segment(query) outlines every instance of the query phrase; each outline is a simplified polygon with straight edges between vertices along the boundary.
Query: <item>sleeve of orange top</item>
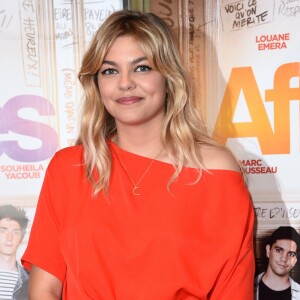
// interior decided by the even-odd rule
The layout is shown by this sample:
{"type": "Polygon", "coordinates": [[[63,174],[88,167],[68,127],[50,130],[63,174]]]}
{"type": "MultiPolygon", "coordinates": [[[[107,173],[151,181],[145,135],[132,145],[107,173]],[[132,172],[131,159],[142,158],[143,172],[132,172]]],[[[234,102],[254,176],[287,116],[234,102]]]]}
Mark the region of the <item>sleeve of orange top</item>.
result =
{"type": "Polygon", "coordinates": [[[210,293],[209,300],[231,300],[235,299],[240,300],[253,300],[253,287],[255,267],[253,244],[253,235],[254,213],[252,202],[250,198],[249,193],[244,183],[242,178],[234,185],[231,184],[225,188],[224,197],[232,199],[227,204],[227,206],[231,205],[235,208],[230,208],[227,210],[228,216],[231,219],[230,224],[230,228],[223,228],[223,232],[227,232],[226,238],[232,250],[232,256],[224,259],[224,263],[215,282],[214,286],[210,293]]]}
{"type": "Polygon", "coordinates": [[[38,202],[35,216],[31,231],[27,248],[22,258],[22,263],[26,269],[30,270],[30,265],[33,264],[41,268],[50,273],[62,281],[64,280],[66,267],[63,256],[60,250],[59,237],[60,219],[59,202],[61,198],[60,194],[62,190],[60,186],[60,165],[56,154],[51,161],[47,169],[38,202]]]}

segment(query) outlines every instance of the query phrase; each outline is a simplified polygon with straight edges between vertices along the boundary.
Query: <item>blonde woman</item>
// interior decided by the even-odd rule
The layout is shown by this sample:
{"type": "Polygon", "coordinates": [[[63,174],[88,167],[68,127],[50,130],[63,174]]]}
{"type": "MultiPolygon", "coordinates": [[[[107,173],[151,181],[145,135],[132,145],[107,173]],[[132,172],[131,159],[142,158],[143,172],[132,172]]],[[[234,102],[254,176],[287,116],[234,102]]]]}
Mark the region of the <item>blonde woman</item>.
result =
{"type": "Polygon", "coordinates": [[[200,118],[192,103],[189,83],[171,34],[164,22],[153,14],[128,11],[118,11],[111,15],[97,31],[83,59],[79,77],[85,93],[79,138],[76,146],[60,150],[54,157],[49,165],[40,196],[28,246],[23,258],[23,263],[31,272],[29,299],[114,299],[131,300],[209,299],[213,300],[252,299],[253,295],[254,258],[252,241],[253,209],[239,166],[228,150],[215,144],[208,136],[200,118]]]}

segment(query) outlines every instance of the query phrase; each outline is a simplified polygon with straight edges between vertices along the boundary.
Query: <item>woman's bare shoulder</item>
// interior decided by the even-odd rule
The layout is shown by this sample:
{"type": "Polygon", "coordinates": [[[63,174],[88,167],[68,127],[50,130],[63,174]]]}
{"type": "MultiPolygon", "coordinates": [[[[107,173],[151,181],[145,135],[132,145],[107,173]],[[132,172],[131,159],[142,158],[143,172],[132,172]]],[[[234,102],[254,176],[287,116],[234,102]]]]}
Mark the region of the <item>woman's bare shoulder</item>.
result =
{"type": "Polygon", "coordinates": [[[241,170],[237,160],[234,156],[230,150],[223,146],[219,146],[212,145],[214,146],[201,146],[200,149],[200,153],[204,167],[207,169],[234,170],[233,171],[241,172],[241,170]]]}

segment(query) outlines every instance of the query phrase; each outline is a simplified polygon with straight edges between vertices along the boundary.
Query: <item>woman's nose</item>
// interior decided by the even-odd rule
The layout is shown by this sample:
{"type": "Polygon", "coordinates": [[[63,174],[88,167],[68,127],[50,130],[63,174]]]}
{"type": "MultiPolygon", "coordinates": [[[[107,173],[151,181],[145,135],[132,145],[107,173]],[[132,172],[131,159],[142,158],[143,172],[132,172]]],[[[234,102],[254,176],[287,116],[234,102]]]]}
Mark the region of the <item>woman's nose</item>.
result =
{"type": "Polygon", "coordinates": [[[119,87],[122,90],[130,90],[134,88],[135,88],[136,85],[132,74],[129,72],[124,72],[120,74],[119,87]]]}

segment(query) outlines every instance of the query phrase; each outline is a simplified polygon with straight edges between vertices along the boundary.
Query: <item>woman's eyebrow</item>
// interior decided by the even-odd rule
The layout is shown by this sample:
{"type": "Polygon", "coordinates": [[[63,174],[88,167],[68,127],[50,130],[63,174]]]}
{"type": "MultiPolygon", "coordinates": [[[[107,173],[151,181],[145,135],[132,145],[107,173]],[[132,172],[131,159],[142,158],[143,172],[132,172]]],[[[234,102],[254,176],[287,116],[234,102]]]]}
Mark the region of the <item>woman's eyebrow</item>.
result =
{"type": "Polygon", "coordinates": [[[104,60],[102,64],[108,64],[113,66],[117,66],[117,63],[113,62],[115,61],[104,60]]]}
{"type": "MultiPolygon", "coordinates": [[[[134,65],[142,61],[147,60],[148,60],[146,56],[142,56],[144,57],[139,57],[133,60],[130,64],[134,65]]],[[[113,66],[115,66],[115,68],[118,64],[116,62],[108,60],[104,60],[103,63],[103,64],[107,64],[113,66]]]]}
{"type": "Polygon", "coordinates": [[[145,60],[148,60],[147,57],[143,56],[144,57],[140,57],[138,58],[133,60],[132,63],[133,65],[145,60]]]}

